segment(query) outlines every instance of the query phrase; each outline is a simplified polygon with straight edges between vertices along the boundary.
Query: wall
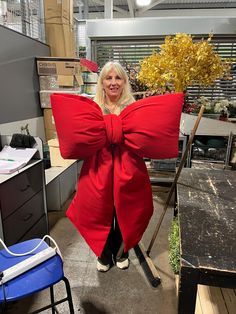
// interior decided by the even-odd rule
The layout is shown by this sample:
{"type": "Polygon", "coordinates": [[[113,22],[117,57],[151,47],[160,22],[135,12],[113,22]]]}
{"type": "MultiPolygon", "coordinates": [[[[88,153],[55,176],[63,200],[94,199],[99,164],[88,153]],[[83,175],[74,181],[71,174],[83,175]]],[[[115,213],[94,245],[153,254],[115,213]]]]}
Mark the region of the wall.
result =
{"type": "Polygon", "coordinates": [[[44,141],[44,129],[42,113],[39,102],[39,97],[38,93],[39,87],[35,59],[36,56],[47,56],[51,54],[48,46],[36,40],[30,38],[22,34],[4,27],[0,25],[0,40],[1,44],[0,49],[0,93],[1,97],[0,104],[0,133],[3,134],[21,133],[21,126],[28,124],[31,135],[40,136],[44,141]]]}
{"type": "Polygon", "coordinates": [[[87,54],[87,58],[91,58],[91,40],[94,39],[107,40],[111,39],[140,38],[150,37],[155,38],[155,36],[172,35],[181,32],[192,34],[207,34],[211,33],[216,34],[236,34],[236,9],[224,9],[220,10],[204,10],[204,16],[200,15],[202,10],[192,10],[192,16],[188,10],[159,11],[162,16],[156,17],[128,18],[98,19],[91,20],[93,19],[86,20],[86,24],[84,37],[86,38],[87,54]],[[231,14],[230,14],[229,10],[231,10],[231,14]]]}
{"type": "Polygon", "coordinates": [[[90,38],[103,38],[101,39],[109,38],[142,37],[174,34],[179,32],[183,32],[191,34],[207,34],[211,32],[214,34],[236,34],[236,18],[230,17],[201,17],[197,16],[187,17],[168,17],[146,18],[124,19],[91,20],[87,20],[87,36],[90,38]]]}

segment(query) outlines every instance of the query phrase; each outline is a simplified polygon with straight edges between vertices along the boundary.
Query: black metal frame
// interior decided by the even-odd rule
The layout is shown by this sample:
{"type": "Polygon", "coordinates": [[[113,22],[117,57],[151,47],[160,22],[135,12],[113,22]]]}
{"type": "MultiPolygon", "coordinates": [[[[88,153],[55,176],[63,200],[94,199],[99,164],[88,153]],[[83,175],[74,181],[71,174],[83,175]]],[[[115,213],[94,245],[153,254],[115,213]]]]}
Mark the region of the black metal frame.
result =
{"type": "Polygon", "coordinates": [[[65,276],[60,280],[64,281],[66,289],[67,295],[67,297],[55,302],[54,297],[54,295],[53,286],[50,286],[50,290],[51,304],[43,307],[33,312],[30,313],[33,314],[39,313],[47,309],[51,308],[52,310],[52,314],[56,314],[55,306],[57,305],[65,302],[68,301],[69,308],[70,310],[70,314],[74,314],[74,310],[73,305],[71,292],[70,285],[68,280],[65,276]]]}
{"type": "MultiPolygon", "coordinates": [[[[60,300],[55,302],[54,294],[54,290],[53,288],[55,284],[49,287],[50,289],[50,294],[51,304],[50,304],[32,312],[29,314],[34,314],[39,313],[46,310],[51,308],[52,310],[52,314],[55,314],[59,312],[55,309],[56,305],[63,303],[67,301],[69,306],[70,314],[75,314],[73,304],[71,291],[70,284],[67,278],[64,276],[59,282],[62,280],[65,284],[67,294],[66,298],[64,298],[60,300]]],[[[2,314],[7,313],[7,302],[4,303],[2,308],[0,308],[0,313],[2,314]]]]}

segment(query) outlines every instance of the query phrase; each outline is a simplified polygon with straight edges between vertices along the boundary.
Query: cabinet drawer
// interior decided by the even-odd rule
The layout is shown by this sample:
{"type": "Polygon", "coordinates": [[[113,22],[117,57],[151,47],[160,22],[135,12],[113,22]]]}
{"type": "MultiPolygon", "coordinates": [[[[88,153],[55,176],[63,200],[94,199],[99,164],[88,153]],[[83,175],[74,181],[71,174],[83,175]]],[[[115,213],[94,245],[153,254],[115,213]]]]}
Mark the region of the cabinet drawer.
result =
{"type": "Polygon", "coordinates": [[[33,227],[38,220],[45,214],[44,209],[44,205],[43,192],[42,190],[38,193],[31,199],[21,207],[14,213],[6,219],[5,218],[3,229],[5,243],[8,245],[11,245],[19,241],[23,234],[25,234],[29,229],[33,227]]]}
{"type": "Polygon", "coordinates": [[[15,176],[0,186],[1,213],[3,220],[12,213],[29,199],[40,190],[41,190],[43,185],[42,168],[42,163],[39,163],[16,176],[15,176]]]}
{"type": "Polygon", "coordinates": [[[44,235],[48,234],[47,222],[46,215],[46,213],[31,229],[27,231],[27,232],[20,240],[21,242],[27,240],[35,238],[43,238],[44,235]]]}

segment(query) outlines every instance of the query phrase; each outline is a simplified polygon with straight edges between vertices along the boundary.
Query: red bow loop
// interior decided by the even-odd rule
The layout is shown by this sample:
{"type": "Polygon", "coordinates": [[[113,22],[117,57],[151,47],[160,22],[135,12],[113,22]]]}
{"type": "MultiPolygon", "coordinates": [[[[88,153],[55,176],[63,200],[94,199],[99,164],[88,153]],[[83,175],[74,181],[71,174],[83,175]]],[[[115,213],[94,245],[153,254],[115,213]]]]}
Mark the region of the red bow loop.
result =
{"type": "Polygon", "coordinates": [[[120,116],[118,116],[114,114],[104,115],[104,120],[106,128],[107,137],[109,145],[110,144],[120,144],[123,142],[123,138],[122,123],[120,116]]]}
{"type": "Polygon", "coordinates": [[[51,102],[52,110],[59,141],[60,151],[63,158],[70,159],[83,159],[92,156],[103,147],[105,146],[107,139],[105,125],[101,108],[94,102],[92,100],[85,97],[71,94],[55,93],[51,95],[51,102]]]}

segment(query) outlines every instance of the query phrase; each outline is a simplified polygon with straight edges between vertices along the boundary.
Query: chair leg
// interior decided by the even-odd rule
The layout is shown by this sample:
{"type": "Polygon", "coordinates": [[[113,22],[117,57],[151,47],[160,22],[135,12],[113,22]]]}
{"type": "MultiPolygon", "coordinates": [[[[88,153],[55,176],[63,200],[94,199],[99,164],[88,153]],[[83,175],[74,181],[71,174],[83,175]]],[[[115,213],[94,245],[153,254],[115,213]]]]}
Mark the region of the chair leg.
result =
{"type": "Polygon", "coordinates": [[[8,313],[5,311],[7,311],[6,307],[4,303],[1,303],[0,306],[0,314],[8,313]]]}
{"type": "MultiPolygon", "coordinates": [[[[54,304],[55,299],[54,298],[54,291],[53,286],[50,286],[50,292],[51,304],[54,304]]],[[[52,314],[55,314],[56,313],[55,310],[54,306],[52,306],[52,314]]]]}
{"type": "Polygon", "coordinates": [[[70,312],[70,314],[74,314],[75,313],[74,310],[72,298],[70,284],[67,278],[65,276],[61,279],[64,281],[66,288],[68,301],[70,312]]]}
{"type": "MultiPolygon", "coordinates": [[[[52,310],[52,314],[57,314],[59,313],[57,309],[56,310],[56,305],[58,305],[66,301],[68,301],[69,308],[70,312],[70,314],[75,314],[73,304],[71,290],[69,282],[67,278],[65,277],[64,277],[60,280],[63,280],[65,284],[66,290],[66,294],[67,292],[66,298],[64,298],[60,300],[55,302],[53,286],[50,286],[50,290],[51,304],[45,306],[41,308],[30,313],[31,314],[37,314],[42,312],[46,310],[51,308],[52,310]]],[[[0,304],[0,314],[7,314],[7,308],[4,306],[8,305],[6,304],[2,303],[4,304],[0,304]]]]}

